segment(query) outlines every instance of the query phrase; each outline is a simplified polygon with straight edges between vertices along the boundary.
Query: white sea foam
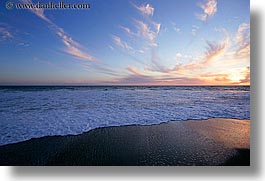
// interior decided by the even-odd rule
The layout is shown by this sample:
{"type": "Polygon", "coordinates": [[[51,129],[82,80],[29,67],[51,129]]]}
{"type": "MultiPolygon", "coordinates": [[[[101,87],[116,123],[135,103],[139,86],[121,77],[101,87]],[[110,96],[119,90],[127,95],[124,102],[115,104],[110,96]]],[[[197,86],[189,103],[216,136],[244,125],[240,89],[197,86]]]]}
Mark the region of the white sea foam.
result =
{"type": "Polygon", "coordinates": [[[101,127],[127,125],[137,124],[138,125],[146,125],[157,124],[173,120],[205,119],[221,117],[225,118],[250,119],[250,94],[249,87],[69,87],[23,88],[8,88],[2,87],[0,90],[0,145],[18,142],[34,138],[51,135],[61,135],[78,134],[96,128],[101,127]]]}

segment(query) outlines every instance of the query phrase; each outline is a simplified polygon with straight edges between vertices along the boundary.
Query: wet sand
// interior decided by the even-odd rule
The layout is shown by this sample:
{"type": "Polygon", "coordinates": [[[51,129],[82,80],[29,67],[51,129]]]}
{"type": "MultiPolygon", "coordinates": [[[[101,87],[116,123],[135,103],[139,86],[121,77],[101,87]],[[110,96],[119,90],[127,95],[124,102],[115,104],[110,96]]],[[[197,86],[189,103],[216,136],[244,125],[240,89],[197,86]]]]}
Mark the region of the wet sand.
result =
{"type": "Polygon", "coordinates": [[[95,165],[93,166],[102,165],[110,166],[108,165],[122,166],[120,165],[134,166],[157,165],[162,166],[166,165],[181,166],[197,165],[201,166],[234,165],[250,165],[250,120],[221,119],[216,119],[191,121],[173,121],[159,125],[141,126],[136,125],[115,127],[100,128],[89,131],[80,135],[72,136],[51,136],[34,139],[14,144],[0,146],[0,165],[27,165],[31,166],[38,165],[95,165]]]}

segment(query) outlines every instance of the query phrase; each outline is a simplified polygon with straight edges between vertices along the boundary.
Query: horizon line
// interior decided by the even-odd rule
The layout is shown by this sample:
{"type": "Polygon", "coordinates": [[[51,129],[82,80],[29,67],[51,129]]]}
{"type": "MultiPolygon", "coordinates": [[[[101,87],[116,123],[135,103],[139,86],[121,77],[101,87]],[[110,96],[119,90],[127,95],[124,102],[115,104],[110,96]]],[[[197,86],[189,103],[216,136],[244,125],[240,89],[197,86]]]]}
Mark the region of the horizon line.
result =
{"type": "Polygon", "coordinates": [[[241,86],[251,86],[251,84],[241,85],[230,85],[232,84],[226,85],[216,85],[211,84],[207,85],[203,84],[199,85],[198,84],[194,85],[190,84],[191,85],[149,85],[135,84],[125,85],[121,85],[111,84],[113,85],[107,84],[98,85],[88,84],[0,84],[0,87],[8,87],[6,86],[12,87],[16,87],[23,86],[27,87],[32,86],[66,86],[92,86],[105,87],[109,86],[110,87],[115,86],[124,87],[128,86],[141,87],[149,87],[147,86],[156,87],[187,87],[191,86],[196,87],[196,86],[201,87],[206,86],[204,87],[211,86],[217,86],[215,87],[222,86],[226,87],[241,86]]]}

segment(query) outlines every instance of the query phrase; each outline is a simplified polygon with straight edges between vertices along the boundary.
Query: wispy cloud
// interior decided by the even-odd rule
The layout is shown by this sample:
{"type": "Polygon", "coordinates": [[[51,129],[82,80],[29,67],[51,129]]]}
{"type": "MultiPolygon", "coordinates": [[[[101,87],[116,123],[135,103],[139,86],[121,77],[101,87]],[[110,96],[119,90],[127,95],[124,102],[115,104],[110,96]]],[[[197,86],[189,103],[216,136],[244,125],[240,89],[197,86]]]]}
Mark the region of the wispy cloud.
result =
{"type": "Polygon", "coordinates": [[[186,55],[179,52],[176,53],[176,58],[184,58],[185,59],[192,58],[192,56],[190,55],[186,55]]]}
{"type": "Polygon", "coordinates": [[[22,32],[14,27],[9,25],[5,23],[0,23],[0,42],[2,43],[7,42],[11,42],[20,47],[24,47],[25,48],[30,46],[30,44],[26,41],[20,38],[19,35],[22,34],[27,34],[24,32],[22,32]]]}
{"type": "Polygon", "coordinates": [[[4,41],[9,39],[13,39],[14,37],[10,30],[9,31],[8,27],[1,25],[0,26],[0,41],[4,41]]]}
{"type": "Polygon", "coordinates": [[[91,61],[96,61],[96,58],[91,55],[87,53],[83,50],[85,48],[82,45],[74,40],[69,36],[68,36],[62,28],[56,27],[55,29],[56,33],[61,40],[62,42],[66,47],[63,51],[73,56],[82,60],[91,61]]]}
{"type": "Polygon", "coordinates": [[[78,58],[82,60],[93,61],[97,60],[92,56],[88,54],[81,50],[83,47],[78,42],[74,41],[71,37],[67,36],[63,29],[61,28],[57,28],[57,34],[60,38],[63,43],[66,47],[65,52],[78,58]]]}
{"type": "Polygon", "coordinates": [[[110,45],[108,47],[110,50],[114,50],[114,48],[110,45]]]}
{"type": "MultiPolygon", "coordinates": [[[[151,71],[163,73],[171,73],[175,72],[182,73],[194,73],[199,70],[206,68],[212,64],[213,63],[222,58],[225,54],[225,53],[229,46],[230,39],[227,33],[225,33],[225,37],[222,41],[218,42],[212,42],[206,41],[206,45],[204,54],[199,58],[194,58],[191,62],[183,64],[184,63],[177,62],[174,68],[169,68],[162,66],[161,61],[159,57],[157,52],[153,52],[151,62],[152,60],[152,64],[150,67],[146,67],[146,70],[151,71]]],[[[180,54],[182,53],[177,53],[176,56],[178,58],[190,58],[192,57],[185,55],[187,56],[180,54]]]]}
{"type": "Polygon", "coordinates": [[[202,21],[206,21],[207,19],[207,14],[195,14],[198,20],[199,19],[202,21]]]}
{"type": "Polygon", "coordinates": [[[199,30],[199,27],[195,25],[192,26],[191,34],[194,36],[198,35],[197,34],[197,30],[199,30]]]}
{"type": "Polygon", "coordinates": [[[132,30],[129,28],[124,26],[120,26],[120,28],[126,32],[127,34],[131,35],[135,35],[134,31],[133,33],[132,30]]]}
{"type": "Polygon", "coordinates": [[[159,55],[159,52],[157,48],[153,48],[151,54],[151,66],[150,68],[146,67],[146,70],[149,70],[147,69],[157,72],[167,72],[169,71],[168,68],[167,68],[163,65],[159,55]]]}
{"type": "Polygon", "coordinates": [[[198,60],[194,60],[191,62],[186,64],[182,64],[176,65],[175,70],[178,71],[195,71],[195,70],[204,68],[210,65],[214,61],[219,59],[217,58],[221,58],[228,46],[229,45],[227,40],[222,41],[224,42],[219,43],[209,42],[207,40],[206,45],[206,49],[205,54],[202,58],[198,60]]]}
{"type": "Polygon", "coordinates": [[[153,16],[154,12],[154,8],[149,4],[144,5],[138,6],[134,5],[135,8],[139,10],[142,14],[149,16],[153,16]]]}
{"type": "Polygon", "coordinates": [[[208,73],[200,74],[200,77],[209,81],[210,80],[218,82],[227,82],[231,81],[229,77],[231,76],[227,73],[218,73],[206,72],[208,73]]]}
{"type": "Polygon", "coordinates": [[[131,74],[127,76],[116,80],[115,84],[119,84],[136,85],[200,85],[208,83],[202,79],[199,78],[181,77],[159,76],[154,76],[146,75],[139,71],[137,68],[133,67],[128,67],[127,69],[131,74]]]}
{"type": "Polygon", "coordinates": [[[239,25],[236,36],[235,37],[235,43],[237,43],[241,45],[244,45],[246,41],[247,38],[248,40],[250,35],[249,28],[250,30],[250,25],[246,23],[243,23],[239,25]]]}
{"type": "Polygon", "coordinates": [[[200,78],[196,77],[175,77],[171,78],[165,77],[167,78],[163,78],[159,79],[159,84],[164,85],[206,85],[207,83],[206,81],[200,78]]]}
{"type": "Polygon", "coordinates": [[[237,47],[236,54],[237,56],[242,58],[245,57],[249,57],[250,53],[250,28],[249,24],[245,23],[241,23],[243,24],[239,25],[236,36],[235,37],[235,43],[238,48],[237,47]]]}
{"type": "Polygon", "coordinates": [[[125,51],[121,51],[121,53],[125,53],[129,58],[131,58],[141,64],[146,65],[142,59],[136,56],[140,55],[139,54],[143,55],[144,53],[149,52],[148,50],[155,48],[158,46],[156,40],[160,32],[161,28],[161,24],[156,22],[157,21],[152,20],[152,17],[154,13],[154,8],[149,4],[144,5],[140,6],[137,6],[133,4],[133,5],[136,9],[136,10],[140,11],[144,18],[140,20],[132,17],[132,25],[134,26],[133,31],[131,28],[121,25],[118,27],[121,29],[126,33],[127,37],[122,39],[121,37],[115,35],[111,35],[114,44],[119,47],[123,50],[127,50],[125,51]],[[137,48],[133,48],[137,46],[139,47],[137,48]]]}
{"type": "Polygon", "coordinates": [[[174,31],[178,33],[181,33],[181,29],[176,25],[177,24],[172,21],[170,22],[172,26],[174,31]]]}
{"type": "Polygon", "coordinates": [[[212,17],[215,13],[216,15],[217,9],[217,0],[205,0],[204,2],[199,4],[199,6],[203,11],[204,12],[200,14],[196,14],[196,17],[202,21],[206,21],[209,17],[212,17]]]}
{"type": "Polygon", "coordinates": [[[125,42],[121,40],[121,38],[115,35],[113,35],[111,36],[115,44],[120,47],[127,50],[131,50],[130,51],[134,49],[125,42]]]}
{"type": "Polygon", "coordinates": [[[155,43],[155,40],[158,35],[159,34],[161,25],[158,23],[152,22],[151,26],[144,22],[139,20],[134,20],[134,21],[136,25],[136,29],[137,27],[138,32],[137,34],[141,37],[147,39],[145,40],[149,41],[149,45],[152,46],[157,46],[157,43],[155,43]]]}
{"type": "Polygon", "coordinates": [[[250,84],[250,67],[249,66],[244,69],[244,70],[240,72],[243,77],[244,78],[240,79],[240,83],[243,84],[250,84]]]}
{"type": "MultiPolygon", "coordinates": [[[[50,19],[47,18],[44,14],[44,9],[40,8],[30,8],[29,10],[43,20],[49,23],[52,23],[50,19]]],[[[20,0],[21,3],[28,4],[33,4],[32,0],[20,0]]]]}
{"type": "Polygon", "coordinates": [[[37,57],[34,57],[32,60],[39,63],[46,65],[53,68],[60,69],[66,69],[68,68],[63,65],[59,65],[55,63],[53,62],[55,61],[51,61],[43,60],[37,57]]]}
{"type": "Polygon", "coordinates": [[[128,71],[136,75],[140,75],[139,76],[143,74],[141,73],[136,69],[138,68],[133,67],[129,67],[125,69],[129,70],[128,71]]]}
{"type": "Polygon", "coordinates": [[[94,65],[89,64],[86,62],[81,62],[81,64],[80,65],[86,70],[90,72],[92,71],[90,70],[96,70],[97,72],[112,76],[117,77],[122,77],[126,75],[128,75],[121,72],[115,71],[115,69],[114,69],[108,65],[104,64],[92,64],[94,65]]]}
{"type": "MultiPolygon", "coordinates": [[[[58,36],[66,47],[64,51],[65,52],[73,56],[82,60],[89,61],[94,61],[97,59],[85,52],[83,46],[74,40],[69,36],[68,36],[62,28],[53,23],[50,19],[46,17],[44,13],[44,9],[38,8],[32,8],[28,10],[30,11],[43,20],[49,24],[52,29],[58,36]]],[[[33,3],[32,0],[20,0],[22,3],[29,4],[27,3],[31,4],[33,3]]]]}
{"type": "Polygon", "coordinates": [[[204,61],[201,63],[205,64],[205,63],[207,64],[219,56],[223,54],[228,47],[229,46],[229,42],[228,39],[226,39],[220,43],[212,42],[207,41],[207,46],[206,50],[205,57],[204,61]]]}
{"type": "Polygon", "coordinates": [[[154,77],[142,74],[136,67],[130,67],[126,68],[130,73],[130,74],[124,77],[120,78],[115,81],[116,84],[120,84],[135,85],[147,85],[154,84],[155,81],[156,83],[156,79],[154,77]]]}
{"type": "Polygon", "coordinates": [[[133,32],[130,28],[123,26],[119,26],[120,28],[124,30],[127,34],[132,35],[145,41],[147,41],[149,46],[153,47],[157,46],[157,43],[155,41],[160,32],[161,26],[161,24],[156,22],[152,20],[152,17],[154,13],[154,8],[149,4],[138,6],[134,4],[133,5],[134,7],[144,15],[148,15],[147,16],[144,20],[140,20],[133,18],[133,25],[135,26],[136,30],[136,32],[133,32]]]}

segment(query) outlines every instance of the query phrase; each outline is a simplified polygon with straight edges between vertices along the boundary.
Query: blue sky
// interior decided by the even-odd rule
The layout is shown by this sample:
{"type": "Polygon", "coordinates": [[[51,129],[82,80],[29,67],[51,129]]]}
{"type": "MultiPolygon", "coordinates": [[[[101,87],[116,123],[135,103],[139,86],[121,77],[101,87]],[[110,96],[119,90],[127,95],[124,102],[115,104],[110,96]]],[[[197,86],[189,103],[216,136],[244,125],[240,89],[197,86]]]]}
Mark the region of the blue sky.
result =
{"type": "MultiPolygon", "coordinates": [[[[148,1],[136,0],[117,0],[113,1],[99,0],[68,1],[64,3],[89,3],[92,8],[80,10],[16,9],[9,10],[5,8],[6,1],[0,1],[0,84],[80,84],[103,85],[237,85],[250,84],[250,27],[249,23],[250,17],[250,7],[249,0],[152,0],[148,1]]],[[[37,3],[33,0],[14,0],[13,3],[37,3]]],[[[49,2],[43,0],[42,3],[49,2]]]]}

